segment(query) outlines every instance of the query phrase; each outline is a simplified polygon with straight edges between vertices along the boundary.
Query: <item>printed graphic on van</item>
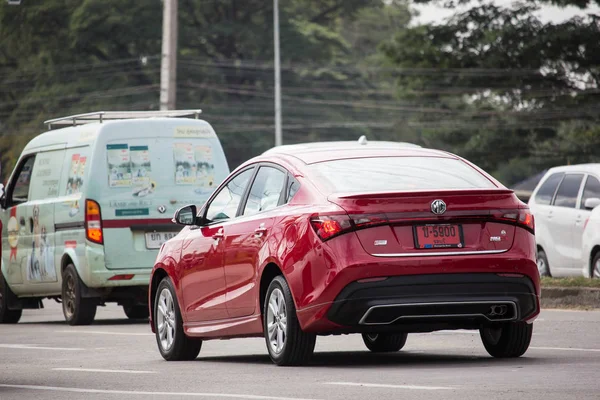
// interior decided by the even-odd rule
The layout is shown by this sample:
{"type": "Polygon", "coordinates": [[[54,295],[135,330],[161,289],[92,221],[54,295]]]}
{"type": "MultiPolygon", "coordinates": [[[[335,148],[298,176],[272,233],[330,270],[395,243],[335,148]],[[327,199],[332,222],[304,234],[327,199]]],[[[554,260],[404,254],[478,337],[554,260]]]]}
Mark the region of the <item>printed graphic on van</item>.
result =
{"type": "Polygon", "coordinates": [[[212,189],[214,182],[214,165],[212,161],[212,147],[204,145],[200,145],[194,146],[190,143],[175,143],[173,148],[175,164],[175,183],[182,185],[194,185],[199,186],[198,193],[204,192],[204,189],[212,189]]]}
{"type": "MultiPolygon", "coordinates": [[[[84,175],[87,158],[78,153],[72,155],[70,168],[69,171],[69,176],[67,181],[66,196],[70,195],[80,193],[82,189],[84,181],[84,175]]],[[[72,217],[79,213],[80,209],[78,200],[74,200],[66,204],[70,207],[69,216],[72,217]]]]}
{"type": "Polygon", "coordinates": [[[156,185],[151,178],[151,163],[149,150],[149,146],[131,146],[130,151],[132,175],[133,195],[139,197],[144,197],[154,192],[156,185]]]}
{"type": "Polygon", "coordinates": [[[109,144],[105,147],[107,148],[107,153],[109,177],[109,187],[131,187],[131,164],[129,146],[126,144],[109,144]]]}
{"type": "Polygon", "coordinates": [[[17,261],[17,255],[19,239],[19,232],[20,228],[16,213],[17,209],[18,208],[14,207],[10,209],[10,217],[8,221],[7,226],[8,242],[11,249],[10,252],[9,261],[17,261]]]}
{"type": "Polygon", "coordinates": [[[27,280],[32,281],[56,281],[56,272],[54,262],[54,247],[49,245],[46,226],[40,224],[39,215],[39,206],[33,206],[33,231],[32,250],[28,258],[27,280]]]}

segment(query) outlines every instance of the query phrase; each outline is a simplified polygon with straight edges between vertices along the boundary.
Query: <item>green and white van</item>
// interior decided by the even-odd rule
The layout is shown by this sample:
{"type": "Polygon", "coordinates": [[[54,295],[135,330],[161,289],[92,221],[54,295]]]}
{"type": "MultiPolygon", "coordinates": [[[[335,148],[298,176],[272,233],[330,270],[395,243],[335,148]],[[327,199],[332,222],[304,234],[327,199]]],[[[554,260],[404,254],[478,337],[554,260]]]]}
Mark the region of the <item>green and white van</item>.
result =
{"type": "Polygon", "coordinates": [[[150,273],[161,245],[181,229],[170,221],[174,211],[185,204],[203,204],[216,186],[229,174],[229,167],[219,140],[210,124],[198,118],[199,110],[163,112],[102,112],[78,115],[46,121],[50,129],[30,141],[24,149],[13,172],[1,192],[0,209],[1,240],[0,323],[17,323],[24,308],[43,308],[42,298],[50,298],[61,302],[66,321],[72,325],[91,324],[94,319],[97,307],[111,301],[120,304],[129,318],[144,318],[148,317],[147,294],[150,273]]]}

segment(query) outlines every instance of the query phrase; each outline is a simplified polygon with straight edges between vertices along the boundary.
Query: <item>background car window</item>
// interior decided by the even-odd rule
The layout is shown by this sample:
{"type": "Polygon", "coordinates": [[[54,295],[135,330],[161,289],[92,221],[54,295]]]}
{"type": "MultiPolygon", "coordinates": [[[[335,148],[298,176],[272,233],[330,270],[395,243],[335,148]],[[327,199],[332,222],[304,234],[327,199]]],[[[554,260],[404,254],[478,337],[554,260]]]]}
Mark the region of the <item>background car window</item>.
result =
{"type": "Polygon", "coordinates": [[[269,210],[277,207],[285,182],[286,174],[278,169],[270,167],[261,167],[252,186],[243,214],[246,216],[269,210]]]}
{"type": "Polygon", "coordinates": [[[555,206],[564,207],[575,208],[577,203],[577,199],[582,180],[583,180],[583,174],[567,174],[561,183],[557,191],[556,198],[554,204],[555,206]]]}
{"type": "Polygon", "coordinates": [[[206,218],[210,221],[226,220],[235,217],[244,192],[254,171],[254,167],[240,173],[234,178],[224,187],[221,190],[212,201],[207,210],[206,218]]]}
{"type": "Polygon", "coordinates": [[[538,191],[535,197],[535,203],[542,205],[550,205],[555,194],[556,190],[564,175],[563,173],[555,173],[548,178],[542,185],[538,191]]]}
{"type": "Polygon", "coordinates": [[[585,201],[590,198],[600,198],[600,181],[595,177],[590,175],[587,179],[584,189],[581,202],[579,207],[584,209],[585,201]]]}
{"type": "Polygon", "coordinates": [[[20,203],[27,202],[29,197],[29,191],[31,180],[32,171],[35,159],[35,155],[26,160],[21,169],[18,175],[12,194],[10,201],[11,204],[16,204],[20,203]]]}

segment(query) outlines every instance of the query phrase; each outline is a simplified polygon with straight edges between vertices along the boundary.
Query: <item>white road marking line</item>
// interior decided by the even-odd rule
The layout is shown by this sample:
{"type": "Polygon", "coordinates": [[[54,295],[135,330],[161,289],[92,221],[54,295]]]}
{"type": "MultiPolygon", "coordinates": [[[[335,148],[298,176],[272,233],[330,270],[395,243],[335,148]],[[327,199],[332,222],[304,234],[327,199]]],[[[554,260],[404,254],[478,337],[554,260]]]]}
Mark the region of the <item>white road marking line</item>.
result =
{"type": "Polygon", "coordinates": [[[138,333],[124,332],[102,331],[75,330],[58,330],[54,333],[62,333],[85,334],[91,334],[106,335],[129,336],[154,336],[154,333],[138,333]]]}
{"type": "Polygon", "coordinates": [[[46,350],[69,351],[82,351],[86,349],[80,348],[75,348],[53,347],[48,347],[35,345],[13,344],[0,344],[0,348],[22,349],[41,350],[46,350]]]}
{"type": "Polygon", "coordinates": [[[53,368],[52,370],[57,371],[61,371],[84,372],[90,372],[107,373],[111,373],[140,374],[153,374],[157,372],[153,371],[147,371],[125,370],[120,370],[98,369],[76,368],[53,368]]]}
{"type": "Polygon", "coordinates": [[[452,390],[455,388],[449,387],[428,386],[408,385],[404,385],[382,384],[362,383],[352,382],[325,382],[324,384],[330,385],[347,386],[355,386],[375,388],[391,388],[398,389],[421,390],[452,390]]]}
{"type": "Polygon", "coordinates": [[[126,395],[155,396],[190,397],[207,397],[243,399],[262,400],[319,400],[317,399],[310,399],[283,397],[266,396],[246,394],[205,393],[175,392],[159,392],[137,391],[113,390],[89,389],[81,388],[63,387],[24,385],[0,384],[0,388],[7,388],[31,390],[61,392],[80,393],[103,394],[126,395]]]}
{"type": "Polygon", "coordinates": [[[551,347],[529,347],[529,349],[540,350],[546,350],[567,351],[571,351],[590,352],[600,352],[600,349],[591,349],[575,348],[571,348],[551,347]]]}

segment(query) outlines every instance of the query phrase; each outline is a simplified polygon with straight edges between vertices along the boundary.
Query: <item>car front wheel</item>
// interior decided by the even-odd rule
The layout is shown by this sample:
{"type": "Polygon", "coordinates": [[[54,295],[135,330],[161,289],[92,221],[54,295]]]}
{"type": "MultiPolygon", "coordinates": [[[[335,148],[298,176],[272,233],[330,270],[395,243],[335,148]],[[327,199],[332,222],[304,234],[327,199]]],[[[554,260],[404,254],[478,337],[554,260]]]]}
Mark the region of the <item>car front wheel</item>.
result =
{"type": "Polygon", "coordinates": [[[302,365],[309,361],[313,354],[316,341],[316,335],[307,333],[302,330],[298,321],[292,295],[286,280],[281,276],[277,276],[271,282],[266,295],[263,315],[264,333],[269,354],[274,363],[281,366],[302,365]]]}
{"type": "Polygon", "coordinates": [[[492,327],[485,327],[480,329],[480,335],[485,348],[490,355],[496,358],[514,358],[522,356],[527,350],[530,344],[533,332],[533,324],[528,324],[524,322],[518,322],[514,323],[505,323],[501,325],[492,327]]]}
{"type": "Polygon", "coordinates": [[[395,334],[374,334],[370,333],[368,334],[363,334],[362,337],[365,344],[367,348],[371,351],[376,353],[389,352],[396,352],[402,349],[406,343],[407,337],[407,333],[395,334]]]}
{"type": "Polygon", "coordinates": [[[196,359],[201,349],[202,341],[198,339],[191,338],[185,335],[183,328],[183,322],[175,291],[173,284],[169,278],[165,277],[159,284],[156,294],[154,306],[154,314],[155,334],[159,350],[163,358],[168,361],[188,361],[196,359]]]}

